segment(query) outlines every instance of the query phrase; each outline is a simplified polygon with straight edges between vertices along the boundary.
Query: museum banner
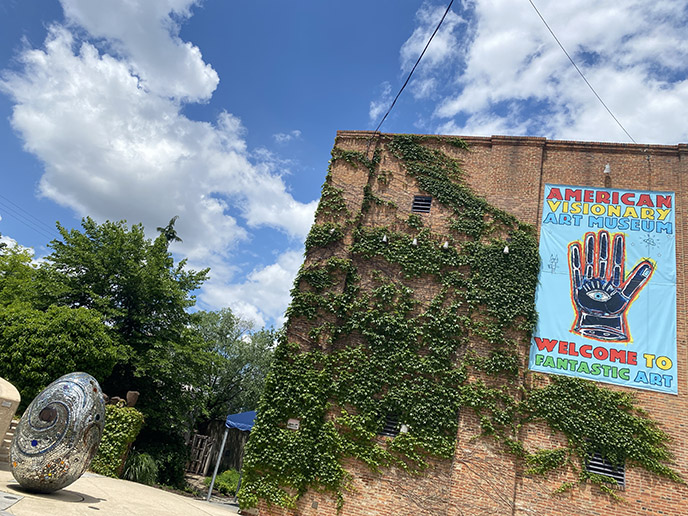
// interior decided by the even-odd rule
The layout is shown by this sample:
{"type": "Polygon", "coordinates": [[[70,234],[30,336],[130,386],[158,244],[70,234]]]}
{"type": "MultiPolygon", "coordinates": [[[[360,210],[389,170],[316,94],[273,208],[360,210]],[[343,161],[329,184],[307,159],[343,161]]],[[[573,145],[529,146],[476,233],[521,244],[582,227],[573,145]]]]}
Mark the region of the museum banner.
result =
{"type": "Polygon", "coordinates": [[[546,184],[543,199],[540,239],[541,268],[536,296],[538,323],[532,339],[529,366],[531,370],[551,374],[560,374],[643,389],[677,394],[676,353],[676,299],[675,196],[673,192],[639,191],[546,184]]]}

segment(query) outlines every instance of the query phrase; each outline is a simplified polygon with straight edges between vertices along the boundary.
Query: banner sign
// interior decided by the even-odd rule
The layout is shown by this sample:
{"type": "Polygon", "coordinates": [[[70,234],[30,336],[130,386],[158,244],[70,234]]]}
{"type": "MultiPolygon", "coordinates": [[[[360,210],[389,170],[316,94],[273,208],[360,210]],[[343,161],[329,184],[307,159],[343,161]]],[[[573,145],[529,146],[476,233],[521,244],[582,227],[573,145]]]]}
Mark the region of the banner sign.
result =
{"type": "Polygon", "coordinates": [[[676,343],[676,295],[675,196],[673,192],[621,190],[545,184],[540,239],[541,268],[536,296],[538,322],[531,344],[529,366],[532,371],[573,376],[631,387],[677,394],[676,343]]]}

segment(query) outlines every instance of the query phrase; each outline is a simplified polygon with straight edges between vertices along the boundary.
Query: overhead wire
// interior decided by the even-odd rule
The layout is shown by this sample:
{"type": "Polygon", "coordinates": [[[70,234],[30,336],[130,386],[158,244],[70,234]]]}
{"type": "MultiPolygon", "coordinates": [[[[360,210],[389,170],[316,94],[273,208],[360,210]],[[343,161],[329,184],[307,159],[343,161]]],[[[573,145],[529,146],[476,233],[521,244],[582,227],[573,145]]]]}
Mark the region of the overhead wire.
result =
{"type": "MultiPolygon", "coordinates": [[[[455,0],[450,0],[450,1],[442,17],[427,42],[425,46],[400,89],[382,118],[376,128],[373,132],[373,136],[378,133],[379,129],[383,124],[410,80],[417,67],[421,61],[430,44],[437,33],[449,12],[454,1],[455,0]]],[[[372,137],[372,135],[368,142],[366,153],[367,155],[372,137]]]]}
{"type": "MultiPolygon", "coordinates": [[[[48,238],[59,237],[54,229],[5,197],[0,194],[0,207],[3,207],[6,213],[31,229],[48,238]]],[[[455,0],[450,0],[439,22],[427,42],[407,77],[368,141],[367,154],[373,137],[378,134],[381,127],[394,107],[397,101],[408,84],[434,38],[447,16],[455,0]]],[[[532,0],[528,0],[535,11],[556,42],[585,83],[612,118],[633,143],[637,143],[603,100],[572,58],[532,0]]]]}
{"type": "Polygon", "coordinates": [[[49,239],[60,238],[60,235],[52,227],[36,217],[32,214],[6,197],[0,194],[0,213],[11,217],[32,230],[49,239]]]}
{"type": "MultiPolygon", "coordinates": [[[[564,54],[600,103],[615,122],[632,142],[636,144],[638,143],[614,114],[589,81],[563,45],[533,1],[529,0],[529,2],[564,54]]],[[[428,40],[424,48],[400,89],[382,118],[378,124],[368,142],[366,153],[367,154],[373,137],[377,134],[402,93],[405,89],[433,39],[439,30],[450,10],[454,0],[450,1],[443,15],[435,29],[428,40]]]]}
{"type": "Polygon", "coordinates": [[[633,143],[637,144],[636,140],[634,139],[621,123],[602,99],[595,89],[587,79],[583,73],[574,61],[556,35],[534,3],[533,0],[528,0],[531,5],[538,15],[550,33],[557,43],[568,59],[598,100],[613,119],[633,143]]]}
{"type": "Polygon", "coordinates": [[[0,201],[10,205],[20,212],[25,216],[33,220],[36,224],[40,226],[49,232],[58,235],[58,234],[55,230],[54,226],[46,223],[42,220],[35,216],[30,212],[26,210],[21,206],[17,204],[7,197],[0,194],[0,201]]]}
{"type": "Polygon", "coordinates": [[[49,240],[56,238],[54,235],[47,232],[24,218],[20,215],[15,212],[12,212],[10,208],[4,207],[5,209],[3,215],[8,216],[14,219],[23,225],[49,240]]]}

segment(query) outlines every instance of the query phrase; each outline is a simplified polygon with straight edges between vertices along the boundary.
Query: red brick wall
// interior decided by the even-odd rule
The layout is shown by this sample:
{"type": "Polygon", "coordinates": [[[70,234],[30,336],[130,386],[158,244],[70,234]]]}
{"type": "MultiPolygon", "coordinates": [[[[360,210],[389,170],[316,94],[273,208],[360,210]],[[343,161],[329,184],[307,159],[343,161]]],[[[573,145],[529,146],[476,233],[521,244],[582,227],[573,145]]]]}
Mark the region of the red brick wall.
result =
{"type": "MultiPolygon", "coordinates": [[[[467,183],[490,203],[531,224],[538,225],[545,183],[614,188],[671,191],[676,193],[678,395],[633,390],[641,404],[672,438],[671,449],[676,457],[676,470],[688,480],[687,403],[684,381],[686,373],[686,263],[684,237],[688,224],[685,208],[688,196],[683,184],[688,168],[688,146],[655,146],[552,141],[543,138],[501,137],[481,138],[465,137],[469,150],[463,150],[435,139],[429,144],[462,161],[467,183]],[[603,173],[606,164],[610,164],[611,174],[603,173]]],[[[425,475],[415,476],[393,469],[374,475],[363,465],[351,460],[345,466],[352,476],[351,490],[345,493],[345,504],[341,514],[358,516],[427,515],[469,516],[508,515],[586,516],[591,515],[688,515],[688,488],[653,476],[640,469],[626,466],[625,503],[616,503],[593,486],[576,487],[564,494],[552,495],[553,491],[565,481],[576,481],[574,470],[556,472],[544,479],[527,477],[521,465],[489,439],[479,437],[478,421],[466,410],[460,416],[456,450],[453,460],[435,461],[425,475]]],[[[354,214],[360,213],[364,187],[368,185],[377,197],[395,203],[397,208],[377,205],[363,216],[363,225],[386,225],[402,231],[414,196],[422,193],[393,156],[383,152],[379,169],[389,173],[387,182],[368,177],[368,170],[338,159],[332,167],[332,185],[343,190],[348,209],[354,214]]],[[[295,512],[264,506],[260,514],[337,515],[335,500],[326,494],[310,492],[301,498],[295,512]]],[[[565,441],[545,427],[534,425],[523,429],[520,437],[527,448],[560,446],[565,441]]],[[[372,132],[339,132],[335,145],[341,149],[373,152],[376,140],[368,147],[372,132]]],[[[446,232],[450,211],[434,205],[431,213],[422,215],[425,226],[440,236],[446,232]]],[[[303,321],[292,321],[287,331],[297,340],[308,333],[303,321]]],[[[435,292],[424,292],[420,284],[411,286],[423,302],[429,300],[435,292]]],[[[348,235],[342,244],[333,247],[327,254],[345,254],[349,239],[348,235]]],[[[306,262],[324,259],[323,251],[315,249],[307,254],[306,262]]],[[[521,359],[526,363],[528,347],[525,342],[521,359]]],[[[365,281],[365,263],[356,263],[359,268],[365,281]]],[[[333,221],[323,214],[317,222],[333,221]]],[[[315,343],[300,342],[305,349],[315,343]]],[[[526,374],[523,381],[532,382],[530,375],[526,374]]]]}

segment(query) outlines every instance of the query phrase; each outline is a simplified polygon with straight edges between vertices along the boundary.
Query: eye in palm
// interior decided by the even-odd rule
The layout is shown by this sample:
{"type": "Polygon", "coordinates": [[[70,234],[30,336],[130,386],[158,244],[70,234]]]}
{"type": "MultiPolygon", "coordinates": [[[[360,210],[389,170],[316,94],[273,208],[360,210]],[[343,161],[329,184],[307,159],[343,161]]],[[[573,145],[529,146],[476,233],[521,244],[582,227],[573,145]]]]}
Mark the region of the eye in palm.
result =
{"type": "Polygon", "coordinates": [[[610,234],[602,229],[597,235],[591,232],[585,235],[583,253],[580,242],[574,242],[569,245],[569,260],[571,280],[571,293],[576,313],[576,319],[572,328],[573,332],[599,340],[626,341],[630,340],[626,319],[626,313],[631,303],[650,278],[654,270],[654,264],[649,260],[641,260],[626,278],[625,273],[625,239],[622,233],[615,234],[610,244],[610,234]]]}

